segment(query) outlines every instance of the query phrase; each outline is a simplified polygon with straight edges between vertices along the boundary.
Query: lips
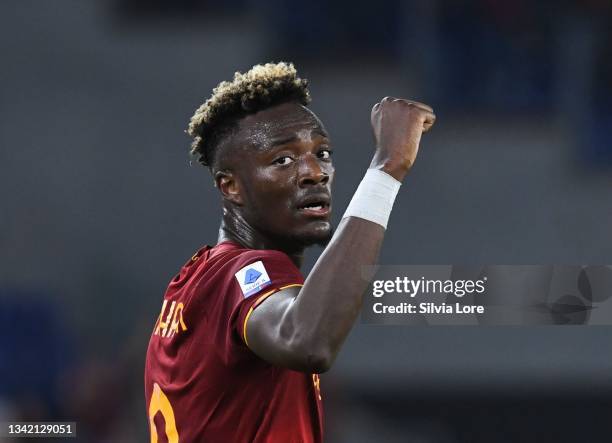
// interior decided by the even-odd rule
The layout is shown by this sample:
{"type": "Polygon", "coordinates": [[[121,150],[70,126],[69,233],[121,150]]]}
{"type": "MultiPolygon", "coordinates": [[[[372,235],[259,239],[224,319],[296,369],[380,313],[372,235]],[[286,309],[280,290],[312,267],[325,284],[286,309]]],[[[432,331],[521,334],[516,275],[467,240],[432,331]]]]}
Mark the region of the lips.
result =
{"type": "Polygon", "coordinates": [[[330,211],[330,199],[328,195],[324,194],[313,195],[307,196],[299,200],[297,207],[298,211],[306,215],[325,217],[329,215],[330,211]]]}

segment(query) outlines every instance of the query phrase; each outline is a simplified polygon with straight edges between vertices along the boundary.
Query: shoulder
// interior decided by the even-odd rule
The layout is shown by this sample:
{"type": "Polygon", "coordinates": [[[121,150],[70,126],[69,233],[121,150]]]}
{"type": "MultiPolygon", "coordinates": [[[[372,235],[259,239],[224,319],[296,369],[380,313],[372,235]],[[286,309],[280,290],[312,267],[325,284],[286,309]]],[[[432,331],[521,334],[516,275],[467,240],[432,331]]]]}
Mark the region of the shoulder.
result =
{"type": "Polygon", "coordinates": [[[267,267],[285,269],[292,272],[299,271],[288,255],[283,252],[278,250],[262,249],[251,249],[242,247],[232,243],[224,243],[213,248],[213,254],[211,254],[211,263],[215,262],[221,265],[229,273],[235,273],[248,265],[260,262],[267,267]],[[219,252],[215,254],[214,249],[220,247],[219,252]]]}
{"type": "Polygon", "coordinates": [[[289,257],[283,251],[269,250],[246,250],[237,257],[236,264],[240,265],[258,261],[262,261],[271,265],[276,265],[286,267],[295,268],[294,264],[289,257]]]}
{"type": "Polygon", "coordinates": [[[181,273],[182,278],[177,277],[174,281],[172,286],[176,288],[185,285],[196,285],[199,289],[212,287],[228,290],[232,287],[238,289],[239,285],[242,292],[251,292],[251,287],[261,287],[261,283],[272,284],[276,282],[283,283],[289,281],[293,283],[303,283],[303,277],[300,271],[285,252],[274,250],[260,250],[245,248],[235,243],[229,242],[224,242],[212,247],[201,250],[192,257],[192,261],[181,273]],[[253,284],[256,280],[258,284],[253,284]]]}

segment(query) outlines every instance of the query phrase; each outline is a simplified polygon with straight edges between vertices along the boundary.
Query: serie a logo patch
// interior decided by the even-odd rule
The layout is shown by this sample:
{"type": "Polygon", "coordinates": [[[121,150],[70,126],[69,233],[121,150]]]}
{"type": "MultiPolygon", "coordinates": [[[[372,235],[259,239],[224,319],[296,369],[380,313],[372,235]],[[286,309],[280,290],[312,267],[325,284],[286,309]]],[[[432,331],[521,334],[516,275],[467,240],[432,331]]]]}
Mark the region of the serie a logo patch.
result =
{"type": "Polygon", "coordinates": [[[258,292],[272,283],[268,274],[262,262],[263,261],[258,261],[244,267],[238,271],[235,275],[244,296],[246,298],[258,292]]]}

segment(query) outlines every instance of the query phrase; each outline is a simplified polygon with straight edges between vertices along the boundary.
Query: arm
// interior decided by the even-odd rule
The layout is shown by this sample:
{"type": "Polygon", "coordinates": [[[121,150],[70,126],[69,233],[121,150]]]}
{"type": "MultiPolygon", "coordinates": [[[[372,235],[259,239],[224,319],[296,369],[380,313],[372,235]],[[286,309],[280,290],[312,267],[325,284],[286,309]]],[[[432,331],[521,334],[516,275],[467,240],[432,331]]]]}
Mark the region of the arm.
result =
{"type": "MultiPolygon", "coordinates": [[[[347,217],[342,220],[331,241],[320,256],[302,288],[289,288],[271,296],[255,309],[247,320],[248,346],[259,356],[270,363],[305,372],[321,373],[329,369],[349,332],[361,308],[364,293],[370,282],[362,277],[362,266],[376,264],[386,229],[377,223],[355,217],[347,217]]],[[[378,148],[369,167],[384,171],[400,182],[414,163],[422,134],[434,124],[435,117],[431,108],[426,105],[401,99],[386,98],[372,108],[371,120],[378,148]]]]}

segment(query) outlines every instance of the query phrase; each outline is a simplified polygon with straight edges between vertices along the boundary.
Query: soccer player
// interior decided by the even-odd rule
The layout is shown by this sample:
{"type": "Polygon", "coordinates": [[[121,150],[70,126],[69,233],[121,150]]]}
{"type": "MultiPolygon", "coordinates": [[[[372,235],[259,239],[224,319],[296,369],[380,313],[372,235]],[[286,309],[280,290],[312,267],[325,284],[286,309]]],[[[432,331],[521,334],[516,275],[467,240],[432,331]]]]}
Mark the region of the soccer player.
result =
{"type": "Polygon", "coordinates": [[[330,223],[331,187],[334,176],[331,140],[321,121],[306,106],[310,100],[306,80],[299,78],[291,63],[257,65],[245,74],[236,73],[233,82],[221,82],[212,95],[193,115],[187,132],[194,137],[192,152],[210,170],[221,195],[223,212],[217,245],[201,247],[170,282],[146,352],[145,393],[152,442],[268,442],[291,443],[321,442],[323,437],[322,395],[319,374],[330,368],[358,314],[369,282],[362,275],[362,266],[376,263],[395,196],[401,183],[415,161],[422,133],[433,125],[435,117],[431,108],[421,103],[387,97],[375,105],[370,114],[376,142],[373,160],[334,234],[330,223]],[[316,244],[327,245],[305,281],[300,271],[305,247],[316,244]]]}

